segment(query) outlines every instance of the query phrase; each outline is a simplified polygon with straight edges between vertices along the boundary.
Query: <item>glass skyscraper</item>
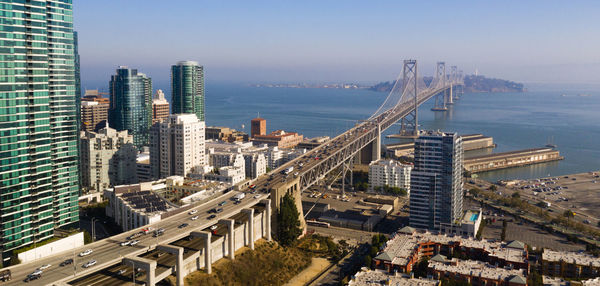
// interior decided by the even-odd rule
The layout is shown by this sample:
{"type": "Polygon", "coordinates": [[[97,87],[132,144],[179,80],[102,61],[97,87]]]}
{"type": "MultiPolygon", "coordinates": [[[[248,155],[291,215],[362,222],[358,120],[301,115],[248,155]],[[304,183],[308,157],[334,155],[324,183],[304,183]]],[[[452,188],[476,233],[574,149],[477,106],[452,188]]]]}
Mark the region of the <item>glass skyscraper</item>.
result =
{"type": "Polygon", "coordinates": [[[197,62],[191,61],[181,61],[172,66],[171,76],[172,82],[172,113],[174,114],[195,113],[200,121],[205,121],[204,77],[203,72],[203,66],[200,66],[197,62]]]}
{"type": "Polygon", "coordinates": [[[446,232],[451,231],[463,215],[463,178],[462,174],[463,154],[462,139],[455,133],[449,133],[430,131],[419,136],[415,142],[414,155],[414,168],[411,174],[410,208],[409,223],[412,227],[446,232]]]}
{"type": "Polygon", "coordinates": [[[134,145],[139,148],[148,145],[149,131],[152,121],[152,80],[143,73],[138,73],[137,69],[131,69],[123,66],[116,69],[116,74],[111,76],[110,89],[109,125],[119,131],[126,130],[134,136],[134,145]]]}
{"type": "Polygon", "coordinates": [[[12,250],[52,237],[55,228],[75,225],[78,221],[78,187],[77,120],[72,7],[72,0],[56,0],[36,1],[0,1],[0,200],[0,230],[3,264],[7,263],[12,250]]]}

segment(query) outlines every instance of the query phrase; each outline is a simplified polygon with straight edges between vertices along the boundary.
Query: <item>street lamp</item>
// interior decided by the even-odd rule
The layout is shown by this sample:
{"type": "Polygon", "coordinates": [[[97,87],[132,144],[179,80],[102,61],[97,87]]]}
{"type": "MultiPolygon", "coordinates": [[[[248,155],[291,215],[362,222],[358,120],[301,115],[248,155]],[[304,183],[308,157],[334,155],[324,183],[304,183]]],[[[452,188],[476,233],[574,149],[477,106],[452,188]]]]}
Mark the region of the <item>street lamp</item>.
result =
{"type": "Polygon", "coordinates": [[[96,241],[95,240],[95,221],[97,221],[97,220],[94,216],[91,221],[92,227],[91,225],[92,235],[92,242],[96,241]]]}

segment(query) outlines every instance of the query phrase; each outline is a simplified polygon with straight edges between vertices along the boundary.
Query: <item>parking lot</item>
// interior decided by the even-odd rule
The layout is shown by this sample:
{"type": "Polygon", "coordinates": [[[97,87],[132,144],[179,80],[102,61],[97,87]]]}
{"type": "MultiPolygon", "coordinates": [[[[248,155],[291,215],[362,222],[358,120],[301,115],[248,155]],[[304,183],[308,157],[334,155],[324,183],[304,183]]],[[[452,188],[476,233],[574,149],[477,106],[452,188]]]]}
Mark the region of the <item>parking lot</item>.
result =
{"type": "Polygon", "coordinates": [[[513,186],[508,187],[513,191],[519,191],[522,195],[535,201],[541,201],[549,203],[552,209],[556,211],[563,212],[570,209],[576,213],[575,219],[596,227],[600,217],[600,176],[599,172],[590,172],[580,174],[543,178],[525,181],[520,181],[513,186]]]}

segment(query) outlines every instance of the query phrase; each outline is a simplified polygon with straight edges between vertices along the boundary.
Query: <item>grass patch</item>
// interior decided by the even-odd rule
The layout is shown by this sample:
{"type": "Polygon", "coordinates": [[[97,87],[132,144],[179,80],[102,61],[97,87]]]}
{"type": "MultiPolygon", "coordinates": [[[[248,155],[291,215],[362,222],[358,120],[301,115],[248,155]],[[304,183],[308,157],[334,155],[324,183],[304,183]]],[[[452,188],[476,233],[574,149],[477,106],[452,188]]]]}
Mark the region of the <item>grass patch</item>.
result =
{"type": "Polygon", "coordinates": [[[224,259],[212,266],[213,273],[209,275],[201,271],[197,271],[188,275],[185,279],[185,285],[282,285],[286,283],[293,277],[311,264],[311,254],[303,251],[295,247],[284,248],[273,242],[261,242],[256,245],[255,251],[246,251],[241,254],[236,256],[235,260],[224,259]]]}

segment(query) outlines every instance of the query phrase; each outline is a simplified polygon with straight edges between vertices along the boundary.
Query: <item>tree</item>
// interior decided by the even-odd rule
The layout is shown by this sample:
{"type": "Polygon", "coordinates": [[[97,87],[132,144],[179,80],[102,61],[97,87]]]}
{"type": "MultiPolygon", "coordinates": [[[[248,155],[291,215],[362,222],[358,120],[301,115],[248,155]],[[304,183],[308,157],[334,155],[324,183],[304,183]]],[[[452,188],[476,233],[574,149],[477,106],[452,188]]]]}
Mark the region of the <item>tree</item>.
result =
{"type": "Polygon", "coordinates": [[[281,201],[280,208],[278,214],[278,235],[279,243],[284,246],[289,246],[293,244],[302,232],[300,228],[299,213],[296,206],[295,199],[287,192],[283,197],[281,201]]]}
{"type": "Polygon", "coordinates": [[[511,196],[512,198],[516,198],[516,199],[520,198],[520,193],[518,192],[514,192],[511,196]]]}
{"type": "Polygon", "coordinates": [[[83,231],[84,235],[84,244],[87,244],[93,242],[92,239],[91,235],[90,234],[87,230],[85,230],[83,231]]]}
{"type": "Polygon", "coordinates": [[[495,192],[497,189],[496,185],[494,185],[492,184],[488,189],[493,192],[495,192]]]}
{"type": "Polygon", "coordinates": [[[567,222],[568,220],[569,222],[570,218],[574,217],[575,213],[574,212],[570,210],[566,210],[563,214],[564,217],[567,218],[567,222]]]}

